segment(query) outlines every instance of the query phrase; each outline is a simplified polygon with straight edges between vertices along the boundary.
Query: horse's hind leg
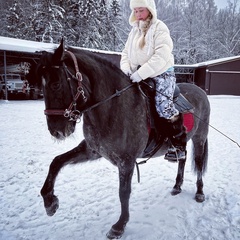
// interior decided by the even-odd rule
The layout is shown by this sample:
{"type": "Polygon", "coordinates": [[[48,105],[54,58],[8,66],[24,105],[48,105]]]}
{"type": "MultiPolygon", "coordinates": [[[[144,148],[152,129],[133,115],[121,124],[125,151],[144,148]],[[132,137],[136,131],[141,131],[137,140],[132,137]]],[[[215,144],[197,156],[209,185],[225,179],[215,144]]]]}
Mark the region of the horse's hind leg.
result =
{"type": "Polygon", "coordinates": [[[202,177],[205,172],[207,167],[208,151],[208,142],[206,138],[204,141],[200,141],[197,137],[195,139],[195,137],[192,139],[193,141],[194,152],[193,150],[194,156],[193,161],[194,170],[197,174],[197,180],[196,184],[197,188],[197,191],[195,195],[195,200],[198,202],[202,202],[205,200],[205,196],[203,190],[203,182],[202,177]]]}
{"type": "Polygon", "coordinates": [[[54,184],[57,176],[62,167],[63,167],[68,164],[72,164],[79,163],[90,160],[94,160],[100,158],[101,156],[87,147],[85,140],[83,140],[77,147],[65,153],[54,158],[49,168],[49,171],[47,177],[43,186],[41,190],[41,194],[44,200],[44,204],[47,214],[50,216],[54,215],[57,210],[59,205],[58,203],[58,199],[54,194],[54,184]]]}
{"type": "Polygon", "coordinates": [[[179,160],[178,167],[178,171],[176,179],[176,182],[171,192],[172,195],[177,195],[177,194],[181,193],[182,190],[181,187],[183,183],[184,177],[184,172],[186,160],[181,160],[180,162],[179,160]]]}

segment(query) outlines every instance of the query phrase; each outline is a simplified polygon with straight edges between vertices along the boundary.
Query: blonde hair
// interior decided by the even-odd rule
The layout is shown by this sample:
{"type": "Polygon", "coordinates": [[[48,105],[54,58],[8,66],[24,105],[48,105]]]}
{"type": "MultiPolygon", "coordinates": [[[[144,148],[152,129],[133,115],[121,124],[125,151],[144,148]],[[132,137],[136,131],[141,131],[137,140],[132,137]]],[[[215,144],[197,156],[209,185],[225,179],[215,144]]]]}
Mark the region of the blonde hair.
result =
{"type": "Polygon", "coordinates": [[[152,15],[150,11],[148,18],[147,16],[147,18],[144,22],[144,24],[141,29],[143,34],[142,38],[139,43],[140,50],[141,49],[145,46],[146,41],[145,43],[145,37],[149,28],[150,28],[151,22],[153,16],[152,15]]]}

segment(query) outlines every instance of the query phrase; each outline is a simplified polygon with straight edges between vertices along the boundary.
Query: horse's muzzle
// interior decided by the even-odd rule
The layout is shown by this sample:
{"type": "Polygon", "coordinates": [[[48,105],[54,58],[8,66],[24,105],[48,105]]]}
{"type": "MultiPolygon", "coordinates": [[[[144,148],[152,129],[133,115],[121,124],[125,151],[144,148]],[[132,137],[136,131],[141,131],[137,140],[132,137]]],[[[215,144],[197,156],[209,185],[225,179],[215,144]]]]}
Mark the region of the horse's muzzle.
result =
{"type": "Polygon", "coordinates": [[[63,140],[69,136],[74,132],[75,128],[76,122],[72,121],[70,121],[64,118],[64,120],[62,121],[54,121],[47,118],[48,128],[49,131],[51,135],[55,138],[59,140],[63,140]]]}

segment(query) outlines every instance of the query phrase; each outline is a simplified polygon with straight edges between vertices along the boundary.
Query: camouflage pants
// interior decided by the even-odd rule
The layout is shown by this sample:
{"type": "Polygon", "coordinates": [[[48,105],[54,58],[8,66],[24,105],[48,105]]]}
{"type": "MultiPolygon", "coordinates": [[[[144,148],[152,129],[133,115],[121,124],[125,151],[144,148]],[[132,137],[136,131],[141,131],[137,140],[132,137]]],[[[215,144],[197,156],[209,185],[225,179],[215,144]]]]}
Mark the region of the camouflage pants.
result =
{"type": "Polygon", "coordinates": [[[155,80],[156,86],[156,92],[155,101],[156,109],[160,117],[162,117],[166,119],[169,119],[175,115],[178,115],[178,111],[175,107],[173,103],[173,95],[176,83],[176,80],[175,73],[170,71],[162,74],[153,78],[155,80]]]}

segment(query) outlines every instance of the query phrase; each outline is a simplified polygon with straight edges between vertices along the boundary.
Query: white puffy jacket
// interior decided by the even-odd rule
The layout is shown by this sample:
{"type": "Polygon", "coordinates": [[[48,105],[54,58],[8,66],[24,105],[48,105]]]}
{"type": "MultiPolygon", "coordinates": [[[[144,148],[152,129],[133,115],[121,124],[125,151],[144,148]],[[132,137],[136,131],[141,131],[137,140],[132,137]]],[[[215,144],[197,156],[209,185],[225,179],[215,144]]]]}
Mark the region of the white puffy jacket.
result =
{"type": "Polygon", "coordinates": [[[120,63],[120,67],[123,72],[133,72],[137,71],[139,75],[143,80],[149,77],[154,77],[160,75],[166,71],[174,65],[174,58],[172,52],[173,48],[173,44],[168,27],[160,20],[156,19],[151,25],[146,34],[145,39],[145,44],[142,50],[139,46],[139,42],[142,36],[141,26],[140,28],[141,23],[137,21],[131,22],[133,27],[129,35],[122,54],[120,63]],[[138,66],[142,66],[138,70],[137,69],[138,66]]]}

